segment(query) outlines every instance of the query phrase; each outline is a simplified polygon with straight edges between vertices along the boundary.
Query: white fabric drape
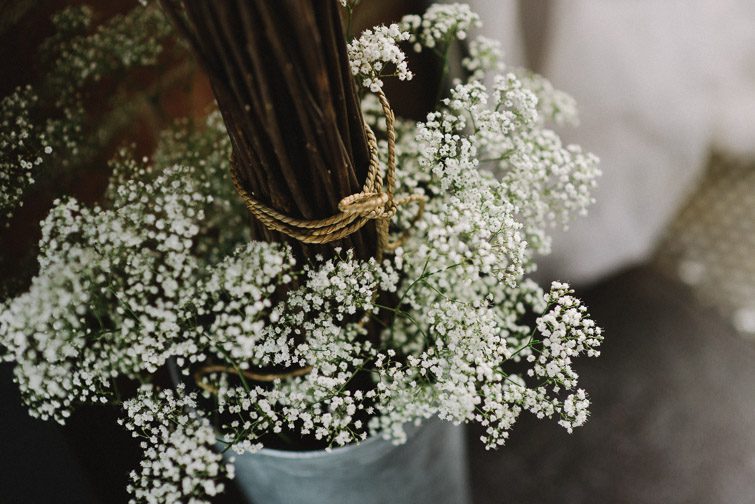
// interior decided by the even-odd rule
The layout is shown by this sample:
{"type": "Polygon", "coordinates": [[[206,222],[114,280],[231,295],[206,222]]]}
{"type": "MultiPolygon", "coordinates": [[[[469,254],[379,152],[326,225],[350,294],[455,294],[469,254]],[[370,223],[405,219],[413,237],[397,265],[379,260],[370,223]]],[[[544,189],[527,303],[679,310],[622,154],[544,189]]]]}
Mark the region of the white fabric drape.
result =
{"type": "MultiPolygon", "coordinates": [[[[663,229],[695,185],[706,164],[711,147],[742,153],[755,152],[755,3],[751,0],[550,0],[543,73],[559,88],[571,93],[579,102],[581,127],[561,132],[565,140],[578,143],[600,156],[604,173],[589,217],[577,219],[568,233],[556,233],[553,254],[542,262],[547,275],[573,281],[589,281],[647,257],[663,229]]],[[[515,3],[475,0],[471,2],[484,21],[483,34],[501,39],[513,48],[514,63],[521,63],[522,44],[515,3]]]]}

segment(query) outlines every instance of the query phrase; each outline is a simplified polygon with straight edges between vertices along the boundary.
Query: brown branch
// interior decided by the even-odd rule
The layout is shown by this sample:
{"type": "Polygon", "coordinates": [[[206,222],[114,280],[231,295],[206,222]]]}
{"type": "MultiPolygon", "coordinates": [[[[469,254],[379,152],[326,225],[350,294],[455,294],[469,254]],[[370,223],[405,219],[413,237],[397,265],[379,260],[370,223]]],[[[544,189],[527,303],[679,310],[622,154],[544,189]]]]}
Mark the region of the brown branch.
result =
{"type": "MultiPolygon", "coordinates": [[[[368,170],[369,154],[358,100],[348,65],[337,0],[214,0],[163,0],[164,7],[182,35],[189,43],[209,76],[217,102],[232,140],[234,159],[242,186],[257,199],[276,210],[295,218],[320,219],[335,214],[341,198],[360,191],[368,170]]],[[[315,254],[331,255],[334,247],[353,248],[358,258],[374,256],[376,246],[375,227],[371,223],[345,239],[325,245],[306,245],[266,229],[255,221],[254,230],[257,239],[290,242],[298,257],[311,257],[315,254]]]]}

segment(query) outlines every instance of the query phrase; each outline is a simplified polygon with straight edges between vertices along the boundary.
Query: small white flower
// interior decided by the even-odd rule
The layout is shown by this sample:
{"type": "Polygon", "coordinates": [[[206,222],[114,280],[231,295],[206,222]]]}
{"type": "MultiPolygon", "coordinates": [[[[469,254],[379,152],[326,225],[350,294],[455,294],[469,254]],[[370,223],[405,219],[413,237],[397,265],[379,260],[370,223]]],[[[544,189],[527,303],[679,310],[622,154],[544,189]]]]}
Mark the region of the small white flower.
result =
{"type": "Polygon", "coordinates": [[[405,55],[398,46],[398,42],[409,39],[409,32],[401,31],[396,23],[389,26],[380,26],[363,31],[358,38],[351,41],[348,45],[348,56],[352,73],[363,86],[375,93],[379,92],[383,85],[381,77],[395,75],[401,80],[409,80],[413,77],[412,73],[408,68],[405,55]]]}
{"type": "Polygon", "coordinates": [[[403,18],[401,24],[401,29],[410,33],[409,41],[415,43],[414,48],[418,53],[423,46],[432,49],[441,46],[446,47],[452,40],[464,40],[470,28],[481,26],[480,17],[470,9],[469,5],[457,3],[444,4],[438,3],[431,5],[421,17],[416,15],[408,15],[403,18]]]}

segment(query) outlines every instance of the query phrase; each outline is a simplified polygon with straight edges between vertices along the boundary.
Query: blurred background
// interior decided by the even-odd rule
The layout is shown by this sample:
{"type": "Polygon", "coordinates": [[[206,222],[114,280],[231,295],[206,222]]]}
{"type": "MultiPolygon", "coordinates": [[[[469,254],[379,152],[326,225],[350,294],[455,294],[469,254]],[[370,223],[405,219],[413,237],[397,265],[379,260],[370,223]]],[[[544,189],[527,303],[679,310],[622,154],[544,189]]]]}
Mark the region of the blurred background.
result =
{"type": "MultiPolygon", "coordinates": [[[[572,283],[607,333],[601,358],[577,366],[593,401],[591,422],[571,435],[554,425],[524,416],[512,433],[508,447],[485,453],[474,429],[469,429],[471,472],[476,503],[755,503],[755,2],[745,0],[471,0],[484,23],[481,33],[503,41],[507,64],[531,67],[577,99],[582,124],[561,134],[600,156],[604,173],[590,214],[556,237],[552,255],[541,261],[540,280],[558,279],[572,283]]],[[[24,289],[34,271],[38,224],[59,194],[71,194],[86,202],[97,202],[107,184],[109,160],[119,145],[134,144],[137,152],[150,153],[158,132],[176,118],[205,114],[213,100],[204,76],[176,48],[156,69],[141,71],[135,79],[97,82],[89,114],[121,124],[100,135],[96,153],[45,183],[35,185],[7,229],[0,229],[0,293],[7,296],[24,289]],[[105,99],[117,91],[132,104],[126,120],[109,110],[105,99]]],[[[0,503],[127,502],[124,489],[128,471],[135,466],[137,447],[115,423],[116,412],[83,409],[63,428],[28,418],[6,364],[0,368],[0,503]]],[[[33,55],[52,31],[50,15],[73,2],[0,0],[0,96],[41,76],[33,55]]],[[[398,113],[421,120],[430,105],[421,90],[441,73],[432,61],[413,55],[409,65],[422,80],[387,88],[398,113]]],[[[422,12],[428,3],[420,0],[363,0],[354,23],[359,26],[398,20],[404,13],[422,12]]],[[[130,10],[135,1],[90,1],[99,23],[130,10]]],[[[239,502],[233,491],[224,499],[239,502]]]]}

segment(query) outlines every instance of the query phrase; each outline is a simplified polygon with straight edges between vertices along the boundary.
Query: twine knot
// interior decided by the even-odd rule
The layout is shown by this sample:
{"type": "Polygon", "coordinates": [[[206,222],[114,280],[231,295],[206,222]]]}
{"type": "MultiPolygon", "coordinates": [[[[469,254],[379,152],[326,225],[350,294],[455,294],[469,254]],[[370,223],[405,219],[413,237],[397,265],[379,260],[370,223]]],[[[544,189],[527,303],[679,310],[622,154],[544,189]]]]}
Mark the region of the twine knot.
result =
{"type": "Polygon", "coordinates": [[[365,191],[344,197],[338,204],[338,209],[344,213],[357,215],[364,218],[371,219],[382,219],[392,217],[396,212],[396,207],[391,196],[387,193],[379,192],[366,193],[365,191]]]}
{"type": "Polygon", "coordinates": [[[359,230],[370,220],[377,220],[378,249],[375,257],[381,259],[385,251],[391,251],[400,246],[410,234],[408,229],[396,240],[391,241],[389,235],[389,221],[396,214],[398,206],[414,202],[418,203],[418,210],[411,224],[422,218],[426,197],[416,194],[394,199],[395,175],[396,168],[394,114],[384,94],[381,90],[377,95],[379,99],[385,116],[388,147],[388,157],[385,188],[383,185],[382,171],[378,156],[377,140],[371,128],[365,124],[365,128],[370,154],[370,166],[362,191],[345,197],[338,204],[339,213],[325,219],[311,220],[293,218],[277,211],[253,198],[241,185],[234,164],[231,173],[234,185],[249,211],[267,228],[284,234],[305,243],[324,244],[342,239],[359,230]]]}

